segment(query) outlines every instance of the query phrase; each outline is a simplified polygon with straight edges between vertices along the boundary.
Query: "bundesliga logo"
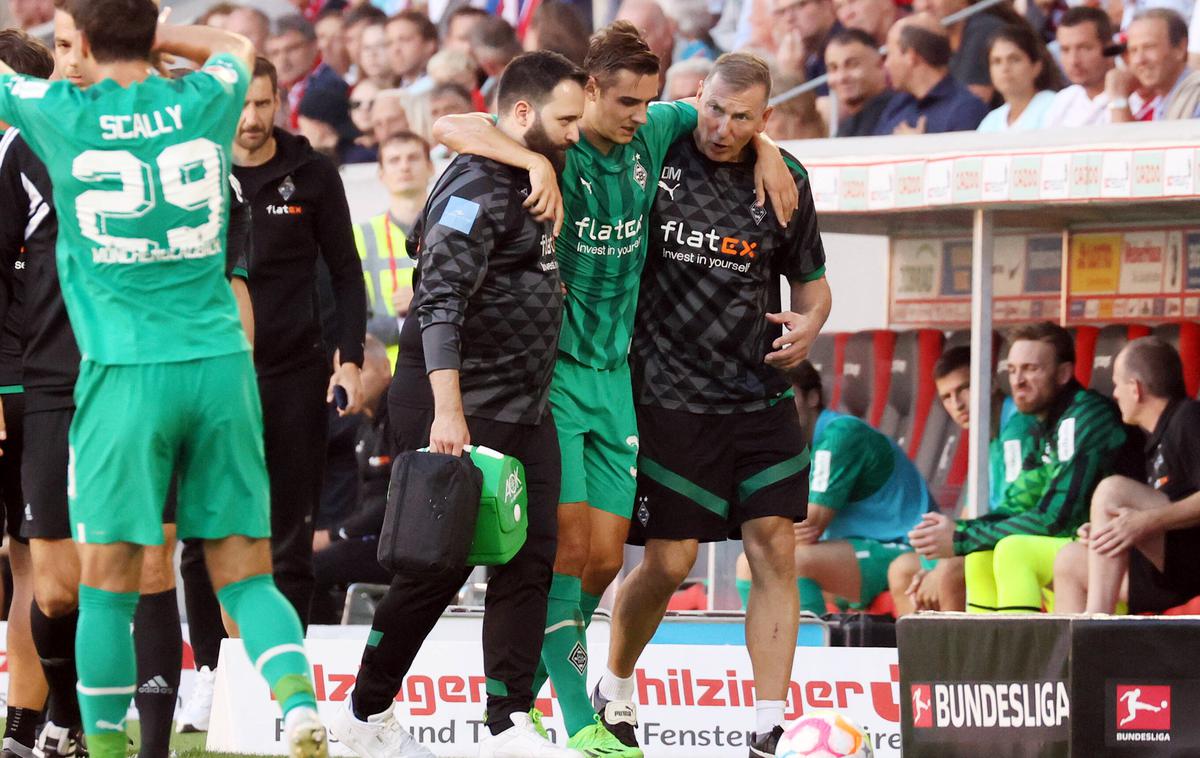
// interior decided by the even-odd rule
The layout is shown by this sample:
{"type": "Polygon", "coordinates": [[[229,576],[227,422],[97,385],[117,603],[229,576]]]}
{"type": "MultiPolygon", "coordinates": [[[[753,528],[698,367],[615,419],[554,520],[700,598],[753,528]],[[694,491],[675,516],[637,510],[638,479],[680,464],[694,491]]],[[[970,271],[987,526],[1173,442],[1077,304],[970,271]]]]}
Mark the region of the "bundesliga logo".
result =
{"type": "Polygon", "coordinates": [[[910,685],[913,727],[918,728],[1012,729],[1027,728],[1060,727],[1068,723],[1070,711],[1069,698],[1064,682],[1047,681],[1040,682],[954,683],[923,683],[910,685]]]}
{"type": "Polygon", "coordinates": [[[1116,686],[1116,728],[1115,741],[1120,742],[1169,742],[1171,738],[1171,687],[1132,684],[1116,686]]]}

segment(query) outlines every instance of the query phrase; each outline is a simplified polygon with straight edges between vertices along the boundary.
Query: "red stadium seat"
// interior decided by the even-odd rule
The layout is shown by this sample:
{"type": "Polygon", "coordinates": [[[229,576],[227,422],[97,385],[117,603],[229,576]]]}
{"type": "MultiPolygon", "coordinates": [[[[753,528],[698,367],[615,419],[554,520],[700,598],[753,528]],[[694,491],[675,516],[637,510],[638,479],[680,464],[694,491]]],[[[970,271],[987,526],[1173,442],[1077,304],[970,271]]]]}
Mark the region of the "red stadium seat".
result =
{"type": "Polygon", "coordinates": [[[878,428],[893,439],[910,457],[915,458],[920,447],[927,423],[934,406],[938,401],[932,375],[933,367],[942,351],[945,337],[940,330],[906,331],[897,335],[891,363],[891,374],[886,402],[878,428]]]}
{"type": "Polygon", "coordinates": [[[840,391],[833,407],[838,411],[854,415],[877,427],[881,420],[886,406],[891,375],[892,359],[896,336],[894,332],[882,330],[860,332],[849,336],[845,346],[842,366],[840,391]]]}
{"type": "Polygon", "coordinates": [[[1196,397],[1200,389],[1200,324],[1189,322],[1160,325],[1153,330],[1155,335],[1173,344],[1179,352],[1182,360],[1187,393],[1189,397],[1196,397]]]}
{"type": "MultiPolygon", "coordinates": [[[[832,387],[825,387],[829,391],[826,395],[828,408],[839,408],[840,400],[843,382],[843,368],[847,345],[852,334],[848,333],[836,333],[834,337],[834,351],[833,360],[830,370],[832,377],[832,387]]],[[[823,371],[822,376],[826,376],[823,371]]]]}

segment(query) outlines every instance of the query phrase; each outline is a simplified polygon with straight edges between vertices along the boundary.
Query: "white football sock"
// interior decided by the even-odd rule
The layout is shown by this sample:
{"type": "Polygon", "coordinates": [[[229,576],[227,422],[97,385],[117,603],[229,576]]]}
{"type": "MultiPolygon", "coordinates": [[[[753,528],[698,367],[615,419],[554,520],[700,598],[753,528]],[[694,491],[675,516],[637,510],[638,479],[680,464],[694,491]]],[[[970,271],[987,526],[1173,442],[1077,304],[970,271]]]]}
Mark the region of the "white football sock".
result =
{"type": "Polygon", "coordinates": [[[634,676],[626,677],[618,677],[607,668],[599,684],[599,692],[604,699],[610,701],[633,701],[635,681],[634,676]]]}
{"type": "Polygon", "coordinates": [[[762,737],[767,735],[777,726],[783,726],[786,700],[757,700],[756,705],[756,737],[762,737]]]}

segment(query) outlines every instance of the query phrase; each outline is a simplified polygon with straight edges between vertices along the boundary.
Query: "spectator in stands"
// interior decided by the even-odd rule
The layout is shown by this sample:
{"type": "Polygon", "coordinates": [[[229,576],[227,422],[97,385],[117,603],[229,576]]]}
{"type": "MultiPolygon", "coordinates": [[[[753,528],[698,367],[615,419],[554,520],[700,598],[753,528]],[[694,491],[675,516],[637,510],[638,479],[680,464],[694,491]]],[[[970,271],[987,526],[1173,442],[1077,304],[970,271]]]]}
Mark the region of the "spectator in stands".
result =
{"type": "Polygon", "coordinates": [[[388,45],[388,61],[393,74],[396,78],[396,86],[416,89],[413,91],[426,90],[433,85],[426,75],[426,65],[438,48],[438,36],[436,27],[423,11],[408,10],[391,17],[386,26],[388,45]]]}
{"type": "Polygon", "coordinates": [[[408,255],[406,247],[407,237],[424,206],[433,174],[433,167],[428,142],[412,132],[398,132],[387,138],[380,146],[379,178],[388,195],[388,210],[357,225],[354,229],[355,241],[367,283],[368,307],[368,332],[387,346],[389,358],[394,361],[399,334],[398,318],[406,317],[413,296],[412,281],[414,262],[408,255]]]}
{"type": "Polygon", "coordinates": [[[364,80],[352,88],[348,104],[351,119],[360,136],[355,139],[356,144],[367,149],[374,151],[378,144],[375,138],[371,115],[375,99],[380,91],[372,80],[364,80]]]}
{"type": "MultiPolygon", "coordinates": [[[[997,15],[999,6],[995,6],[997,10],[990,9],[980,12],[945,28],[951,51],[949,70],[956,81],[985,103],[991,103],[994,92],[989,69],[988,48],[992,36],[1006,24],[1006,20],[997,15]]],[[[928,9],[936,19],[941,20],[952,14],[963,10],[972,4],[972,0],[928,0],[928,9]]],[[[1021,18],[1008,7],[1008,22],[1022,22],[1021,18]]]]}
{"type": "Polygon", "coordinates": [[[1130,613],[1157,613],[1186,602],[1200,594],[1200,462],[1200,402],[1187,398],[1181,359],[1174,347],[1154,336],[1131,341],[1117,356],[1113,370],[1114,394],[1125,422],[1138,426],[1151,436],[1145,448],[1145,482],[1113,475],[1100,483],[1091,501],[1091,525],[1080,530],[1081,539],[1063,548],[1058,554],[1053,575],[1057,613],[1114,613],[1118,599],[1128,600],[1130,613]]]}
{"type": "Polygon", "coordinates": [[[314,149],[330,158],[337,164],[373,162],[377,153],[369,147],[358,145],[355,140],[360,135],[350,116],[349,105],[345,90],[332,87],[310,87],[305,92],[298,110],[298,132],[308,140],[314,149]]]}
{"type": "Polygon", "coordinates": [[[587,51],[589,31],[575,6],[555,0],[550,0],[539,5],[533,14],[522,42],[524,51],[547,50],[560,53],[577,65],[582,65],[587,51]]]}
{"type": "Polygon", "coordinates": [[[326,86],[345,91],[345,84],[332,68],[319,65],[315,31],[312,25],[301,16],[294,15],[278,19],[273,35],[267,40],[267,56],[278,73],[278,81],[286,96],[287,123],[293,129],[298,128],[298,109],[305,92],[310,88],[326,86]]]}
{"type": "Polygon", "coordinates": [[[205,25],[220,29],[226,29],[226,22],[231,13],[239,6],[230,2],[219,2],[211,6],[196,18],[195,23],[198,25],[205,25]]]}
{"type": "Polygon", "coordinates": [[[372,337],[367,336],[362,377],[365,410],[353,417],[358,423],[350,438],[350,481],[339,491],[351,501],[330,504],[351,510],[345,517],[314,532],[314,590],[311,611],[311,624],[338,624],[341,620],[345,587],[356,582],[387,584],[392,577],[377,562],[378,540],[384,519],[391,465],[395,450],[388,420],[386,393],[391,377],[391,369],[382,345],[372,337]]]}
{"type": "Polygon", "coordinates": [[[260,55],[267,55],[267,44],[270,34],[270,18],[259,9],[246,6],[235,6],[229,13],[224,26],[226,30],[241,34],[251,41],[260,55]]]}
{"type": "Polygon", "coordinates": [[[379,90],[389,89],[393,86],[395,75],[390,66],[388,54],[388,44],[386,32],[386,20],[373,18],[366,22],[361,31],[358,64],[360,72],[358,81],[371,80],[379,90]]]}
{"type": "Polygon", "coordinates": [[[514,30],[502,17],[489,15],[476,23],[471,30],[471,51],[486,78],[480,89],[485,100],[490,100],[500,75],[511,60],[522,52],[522,48],[514,30]]]}
{"type": "Polygon", "coordinates": [[[386,21],[386,15],[376,7],[368,3],[353,8],[347,11],[344,17],[344,43],[350,63],[346,78],[347,82],[353,85],[358,83],[363,77],[361,69],[362,39],[364,29],[371,23],[386,21]]]}
{"type": "MultiPolygon", "coordinates": [[[[803,80],[808,81],[826,74],[824,54],[828,40],[842,28],[837,20],[832,0],[767,0],[773,20],[777,63],[784,73],[797,76],[803,76],[803,80]]],[[[828,95],[828,86],[820,86],[817,91],[818,96],[828,95]]]]}
{"type": "Polygon", "coordinates": [[[673,55],[675,30],[673,24],[656,0],[622,0],[614,19],[628,20],[636,26],[652,52],[658,56],[661,66],[666,67],[674,60],[673,55]]]}
{"type": "Polygon", "coordinates": [[[808,517],[795,527],[796,545],[795,554],[801,609],[820,615],[826,611],[824,592],[837,596],[839,605],[863,610],[888,587],[888,567],[896,557],[913,549],[907,544],[907,532],[935,507],[923,478],[897,444],[859,418],[825,409],[820,375],[807,360],[790,373],[801,423],[813,451],[809,477],[808,517]]]}
{"type": "Polygon", "coordinates": [[[10,0],[10,9],[17,26],[27,30],[49,22],[53,20],[55,9],[54,0],[10,0]]]}
{"type": "Polygon", "coordinates": [[[1028,25],[1002,27],[995,34],[988,49],[990,77],[1004,104],[990,112],[979,125],[978,132],[1030,131],[1043,128],[1046,114],[1054,100],[1058,69],[1045,47],[1028,25]]]}
{"type": "Polygon", "coordinates": [[[883,57],[878,53],[876,40],[867,32],[858,28],[849,28],[833,36],[826,48],[825,59],[829,80],[829,87],[836,97],[836,104],[839,110],[838,128],[835,136],[842,137],[867,136],[875,134],[882,114],[897,93],[888,87],[883,57]]]}
{"type": "Polygon", "coordinates": [[[885,66],[893,85],[900,93],[886,105],[874,134],[901,134],[934,133],[975,130],[988,111],[988,107],[949,73],[950,44],[938,21],[927,14],[918,14],[899,20],[889,33],[885,66]]]}
{"type": "Polygon", "coordinates": [[[1113,44],[1113,29],[1107,14],[1098,8],[1081,6],[1069,9],[1059,22],[1056,34],[1062,68],[1071,84],[1056,94],[1043,122],[1046,128],[1086,126],[1108,122],[1109,97],[1105,89],[1106,78],[1114,63],[1110,48],[1113,44]]]}
{"type": "Polygon", "coordinates": [[[479,21],[490,16],[485,10],[468,5],[463,5],[452,11],[445,21],[445,32],[442,43],[442,49],[456,49],[468,54],[472,53],[472,31],[479,21]]]}
{"type": "Polygon", "coordinates": [[[1127,436],[1113,403],[1092,390],[1084,389],[1074,378],[1075,353],[1072,338],[1062,326],[1046,322],[1016,328],[1012,334],[1007,366],[1016,409],[1037,419],[1028,451],[1021,460],[1021,469],[996,507],[982,517],[957,521],[939,513],[930,513],[909,536],[912,546],[925,558],[964,556],[969,612],[1040,610],[1040,596],[1030,597],[1027,582],[1007,581],[1000,570],[1004,566],[1029,567],[1026,562],[1006,556],[1005,538],[1014,535],[1068,537],[1085,521],[1092,492],[1100,480],[1115,470],[1127,436]]]}
{"type": "Polygon", "coordinates": [[[452,82],[436,84],[430,95],[430,118],[435,123],[441,116],[468,113],[476,111],[470,92],[460,85],[452,82]]]}
{"type": "Polygon", "coordinates": [[[403,98],[403,93],[399,90],[389,89],[381,91],[377,94],[371,109],[371,121],[375,139],[377,144],[381,144],[393,133],[409,130],[409,122],[403,98]]]}
{"type": "MultiPolygon", "coordinates": [[[[784,101],[775,106],[771,118],[767,121],[766,133],[772,140],[779,141],[798,139],[819,139],[828,136],[828,127],[818,108],[818,99],[814,91],[808,91],[784,101]]],[[[802,84],[802,80],[793,75],[788,75],[772,70],[773,98],[802,84]]]]}
{"type": "Polygon", "coordinates": [[[329,67],[344,81],[350,70],[351,63],[349,53],[346,46],[344,21],[340,10],[326,9],[321,12],[314,26],[318,50],[323,64],[329,67]]]}
{"type": "MultiPolygon", "coordinates": [[[[478,69],[474,61],[469,54],[456,49],[446,49],[438,52],[430,60],[427,70],[435,89],[440,85],[447,84],[452,84],[467,91],[470,103],[475,104],[475,97],[471,94],[477,92],[478,69]]],[[[483,109],[482,97],[478,99],[479,110],[483,109]]]]}
{"type": "MultiPolygon", "coordinates": [[[[914,553],[899,556],[889,569],[889,581],[898,616],[918,610],[963,611],[966,607],[963,560],[960,556],[935,560],[922,558],[914,553]]],[[[997,387],[993,387],[991,407],[991,440],[989,444],[989,511],[1000,507],[1007,486],[1017,479],[1022,459],[1030,452],[1033,439],[1033,418],[1018,412],[1014,402],[997,387]]],[[[943,407],[953,422],[963,430],[969,430],[971,385],[970,369],[971,351],[968,345],[948,348],[934,365],[933,374],[936,391],[943,407]]],[[[964,510],[970,493],[963,489],[957,510],[964,510]]]]}
{"type": "MultiPolygon", "coordinates": [[[[675,31],[673,50],[674,62],[698,58],[715,60],[720,52],[710,33],[715,23],[716,19],[711,10],[713,4],[704,0],[666,0],[663,8],[675,31]]],[[[664,60],[664,66],[669,64],[664,60]]]]}
{"type": "Polygon", "coordinates": [[[680,61],[670,66],[665,73],[665,81],[662,100],[673,101],[685,99],[696,95],[700,85],[708,75],[712,68],[713,62],[706,58],[694,58],[680,61]]]}
{"type": "Polygon", "coordinates": [[[905,13],[904,7],[892,0],[835,0],[835,8],[837,19],[846,30],[857,29],[867,33],[873,41],[876,50],[886,43],[888,31],[905,13]]]}
{"type": "Polygon", "coordinates": [[[1137,120],[1130,106],[1130,98],[1139,90],[1159,99],[1148,120],[1170,120],[1200,117],[1200,73],[1187,68],[1188,28],[1182,17],[1167,8],[1152,8],[1137,16],[1127,30],[1128,69],[1115,68],[1108,73],[1106,84],[1109,114],[1113,123],[1137,120]]]}

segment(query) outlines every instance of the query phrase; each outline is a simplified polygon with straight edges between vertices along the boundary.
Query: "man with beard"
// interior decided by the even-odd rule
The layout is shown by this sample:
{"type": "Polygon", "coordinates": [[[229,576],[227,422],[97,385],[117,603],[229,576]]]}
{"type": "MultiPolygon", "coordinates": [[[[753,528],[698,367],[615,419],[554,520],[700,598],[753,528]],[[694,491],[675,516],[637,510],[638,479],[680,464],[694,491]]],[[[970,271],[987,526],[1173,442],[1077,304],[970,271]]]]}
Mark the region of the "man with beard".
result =
{"type": "Polygon", "coordinates": [[[1033,441],[1024,451],[1015,480],[1008,486],[1001,501],[989,513],[977,518],[958,521],[939,513],[929,513],[909,535],[913,548],[926,559],[965,556],[968,612],[1040,612],[1040,586],[1021,567],[1048,564],[1035,555],[1011,555],[1011,551],[1027,552],[1039,543],[1004,539],[1014,535],[1066,538],[1087,520],[1092,493],[1101,479],[1114,472],[1127,436],[1114,403],[1093,390],[1084,389],[1074,378],[1075,351],[1071,335],[1061,326],[1045,322],[1021,327],[1012,332],[1007,371],[1017,411],[1037,418],[1032,428],[1033,441]],[[1037,586],[1029,600],[1031,583],[1037,586]]]}
{"type": "MultiPolygon", "coordinates": [[[[532,217],[523,207],[531,193],[528,172],[482,157],[461,154],[453,160],[436,186],[412,236],[411,252],[419,251],[415,300],[401,334],[400,358],[391,391],[389,413],[400,450],[422,449],[459,456],[467,444],[484,445],[519,459],[525,465],[529,529],[526,543],[511,561],[497,569],[489,582],[483,643],[487,693],[487,734],[479,749],[482,758],[576,758],[584,754],[554,746],[529,716],[542,638],[556,544],[556,511],[561,471],[555,423],[549,409],[549,388],[555,365],[563,301],[551,226],[532,217]]],[[[365,758],[432,758],[433,754],[396,723],[392,709],[396,694],[425,638],[472,569],[462,566],[435,576],[398,573],[377,611],[353,695],[334,718],[340,742],[365,758]]],[[[536,51],[515,59],[500,78],[498,129],[517,143],[542,155],[561,171],[566,148],[578,141],[587,77],[561,55],[536,51]]]]}
{"type": "MultiPolygon", "coordinates": [[[[272,126],[280,105],[275,69],[261,56],[256,63],[233,147],[234,171],[253,214],[253,252],[249,268],[256,334],[254,357],[262,403],[266,463],[270,480],[272,560],[275,580],[306,626],[313,585],[312,540],[324,469],[328,421],[326,404],[334,400],[336,385],[345,389],[346,405],[338,410],[343,416],[361,412],[361,371],[366,318],[366,297],[360,260],[356,252],[343,185],[335,167],[304,140],[272,126]],[[327,267],[332,284],[337,326],[333,374],[323,342],[317,293],[318,265],[327,267]]],[[[187,584],[188,617],[214,621],[189,627],[196,650],[208,651],[196,666],[214,669],[222,631],[211,593],[204,586],[203,557],[197,544],[185,545],[182,572],[187,584]]],[[[181,731],[206,731],[209,705],[200,701],[196,708],[188,707],[178,726],[181,731]]],[[[213,681],[208,673],[193,694],[203,700],[213,681]]]]}

